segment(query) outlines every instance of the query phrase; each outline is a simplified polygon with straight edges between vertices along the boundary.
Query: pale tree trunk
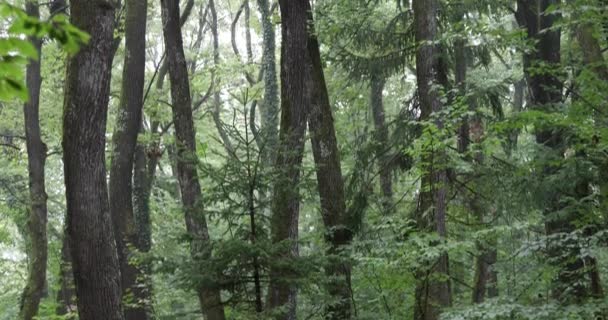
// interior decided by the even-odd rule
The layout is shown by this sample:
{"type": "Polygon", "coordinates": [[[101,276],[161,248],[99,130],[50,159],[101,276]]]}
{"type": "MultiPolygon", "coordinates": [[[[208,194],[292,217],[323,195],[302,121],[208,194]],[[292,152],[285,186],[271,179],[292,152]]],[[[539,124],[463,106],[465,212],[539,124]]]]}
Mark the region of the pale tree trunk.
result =
{"type": "MultiPolygon", "coordinates": [[[[439,112],[443,109],[440,92],[436,87],[446,83],[446,72],[440,61],[440,47],[434,42],[438,40],[437,18],[438,2],[434,0],[417,0],[413,2],[416,41],[419,45],[416,55],[416,64],[418,91],[421,109],[421,120],[426,121],[431,120],[432,114],[439,112]]],[[[446,169],[441,167],[445,164],[445,152],[441,150],[433,150],[423,160],[426,166],[425,171],[421,179],[421,190],[417,217],[419,229],[438,233],[441,239],[445,240],[447,236],[446,223],[446,210],[447,176],[446,169]]],[[[443,253],[438,260],[428,262],[426,267],[417,272],[419,279],[416,288],[416,299],[414,313],[414,320],[434,320],[438,319],[442,307],[447,307],[451,305],[451,294],[450,281],[437,277],[448,277],[449,271],[449,266],[447,253],[443,253]]],[[[443,128],[443,124],[440,119],[435,119],[435,124],[439,129],[443,128]]]]}
{"type": "Polygon", "coordinates": [[[304,148],[307,117],[310,104],[311,64],[307,48],[308,37],[307,26],[307,11],[309,7],[308,0],[280,0],[282,38],[281,59],[281,116],[279,138],[275,165],[276,179],[273,187],[271,229],[271,239],[273,244],[281,247],[274,260],[282,262],[270,266],[270,283],[268,291],[268,307],[275,312],[274,319],[296,319],[296,303],[297,289],[292,280],[294,272],[285,266],[292,259],[298,256],[298,228],[300,197],[299,190],[300,174],[304,148]]]}
{"type": "MultiPolygon", "coordinates": [[[[39,117],[39,109],[41,80],[41,54],[42,40],[37,38],[29,39],[39,54],[38,60],[30,60],[26,72],[26,84],[29,91],[29,101],[24,104],[24,118],[28,163],[29,193],[29,202],[27,228],[27,235],[29,239],[28,252],[29,262],[27,283],[22,295],[19,318],[27,320],[33,319],[37,315],[40,302],[45,290],[48,252],[47,235],[47,195],[45,189],[45,175],[46,145],[42,142],[39,117]]],[[[26,6],[26,11],[29,16],[38,19],[40,15],[37,1],[27,1],[26,6]]]]}
{"type": "Polygon", "coordinates": [[[262,137],[264,140],[264,159],[266,163],[272,163],[274,160],[278,137],[279,101],[279,88],[277,79],[276,60],[275,54],[276,48],[275,29],[271,19],[271,9],[269,5],[269,0],[257,0],[259,10],[262,24],[263,40],[263,45],[262,68],[264,76],[264,96],[263,103],[259,104],[261,117],[262,137]]]}
{"type": "Polygon", "coordinates": [[[146,305],[149,301],[149,296],[145,293],[149,288],[138,280],[143,278],[143,274],[138,266],[129,261],[134,252],[132,248],[136,247],[138,236],[133,207],[132,175],[134,164],[134,157],[138,135],[142,119],[143,99],[144,91],[146,34],[147,0],[127,0],[126,5],[125,30],[125,50],[122,80],[122,90],[117,121],[112,141],[113,145],[109,189],[110,209],[113,221],[121,272],[123,297],[131,297],[125,301],[125,320],[144,320],[149,318],[146,305]]]}
{"type": "Polygon", "coordinates": [[[63,129],[64,170],[66,183],[67,226],[71,241],[71,250],[79,316],[80,320],[124,320],[122,309],[120,269],[108,200],[105,161],[105,131],[109,98],[114,39],[114,25],[115,9],[112,4],[102,0],[89,1],[79,0],[72,0],[70,5],[71,21],[75,26],[91,35],[89,43],[81,48],[80,52],[69,59],[66,76],[63,129]]]}
{"type": "MultiPolygon", "coordinates": [[[[192,238],[191,245],[191,255],[195,262],[201,259],[209,259],[212,253],[206,218],[203,207],[201,189],[198,177],[195,129],[192,113],[192,106],[186,61],[184,53],[180,22],[179,0],[161,0],[163,24],[163,29],[171,90],[173,119],[176,135],[177,163],[177,172],[187,231],[192,238]]],[[[224,309],[221,299],[220,289],[216,286],[205,284],[197,284],[197,292],[202,312],[207,320],[225,320],[224,309]]]]}

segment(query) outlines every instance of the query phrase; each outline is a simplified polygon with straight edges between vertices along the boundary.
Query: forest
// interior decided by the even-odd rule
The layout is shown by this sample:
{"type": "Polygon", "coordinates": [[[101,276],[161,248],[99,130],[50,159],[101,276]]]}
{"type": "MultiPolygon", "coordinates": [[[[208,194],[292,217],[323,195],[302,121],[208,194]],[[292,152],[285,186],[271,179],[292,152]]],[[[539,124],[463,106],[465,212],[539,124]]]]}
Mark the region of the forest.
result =
{"type": "Polygon", "coordinates": [[[608,277],[608,0],[4,0],[0,0],[0,320],[394,320],[608,320],[608,299],[603,289],[608,277]]]}

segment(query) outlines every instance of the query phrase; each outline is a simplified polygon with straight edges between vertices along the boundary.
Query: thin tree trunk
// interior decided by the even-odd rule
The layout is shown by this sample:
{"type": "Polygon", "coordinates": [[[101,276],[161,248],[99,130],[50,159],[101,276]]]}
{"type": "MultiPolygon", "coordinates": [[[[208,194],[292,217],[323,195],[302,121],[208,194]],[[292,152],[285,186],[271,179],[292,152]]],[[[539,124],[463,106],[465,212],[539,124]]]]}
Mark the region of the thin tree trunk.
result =
{"type": "MultiPolygon", "coordinates": [[[[177,170],[187,230],[192,237],[191,246],[191,252],[193,260],[207,259],[211,257],[210,241],[207,224],[203,208],[201,188],[198,178],[195,131],[192,113],[192,106],[187,69],[187,63],[185,58],[179,16],[179,0],[161,0],[163,24],[163,29],[171,87],[172,107],[176,136],[177,158],[177,170]]],[[[202,311],[207,320],[223,320],[225,317],[219,288],[205,284],[197,284],[197,291],[202,311]]]]}
{"type": "Polygon", "coordinates": [[[299,190],[300,174],[304,148],[307,117],[310,103],[311,81],[310,68],[311,64],[307,48],[308,37],[307,26],[307,11],[309,7],[308,0],[280,0],[282,38],[281,59],[281,120],[275,167],[276,173],[276,180],[273,188],[271,230],[271,242],[280,247],[275,260],[282,263],[270,266],[270,283],[268,293],[268,307],[276,312],[275,319],[296,320],[296,303],[297,289],[293,281],[293,271],[286,267],[287,262],[298,255],[298,228],[300,197],[299,190]]]}
{"type": "MultiPolygon", "coordinates": [[[[30,60],[26,72],[26,84],[29,91],[29,101],[24,104],[25,131],[28,160],[29,193],[30,201],[28,210],[27,233],[29,240],[28,255],[29,259],[27,284],[23,292],[21,303],[19,319],[30,320],[37,315],[40,302],[45,290],[48,252],[47,235],[47,195],[45,189],[45,177],[46,145],[42,142],[39,117],[39,109],[41,80],[41,54],[42,40],[37,38],[29,39],[39,54],[38,60],[30,60]]],[[[26,1],[26,11],[29,16],[39,19],[40,15],[37,1],[26,1]]]]}
{"type": "Polygon", "coordinates": [[[60,282],[60,288],[57,297],[57,302],[56,315],[63,316],[77,312],[76,301],[76,297],[73,274],[72,267],[72,261],[69,235],[66,228],[62,242],[61,256],[59,280],[60,282]]]}
{"type": "Polygon", "coordinates": [[[111,3],[101,0],[90,1],[72,0],[70,8],[72,24],[91,35],[88,45],[82,47],[79,53],[71,57],[67,67],[63,124],[64,169],[66,184],[67,220],[68,232],[72,241],[71,249],[79,315],[80,320],[124,320],[122,310],[120,269],[108,200],[105,161],[105,135],[113,53],[114,16],[115,10],[111,3]]]}
{"type": "Polygon", "coordinates": [[[373,116],[376,135],[377,152],[378,166],[380,173],[380,185],[383,197],[383,204],[385,211],[391,210],[392,206],[393,189],[392,184],[392,170],[390,165],[389,144],[389,132],[386,121],[385,109],[383,99],[383,91],[386,83],[386,79],[378,73],[373,73],[370,82],[370,103],[373,116]]]}
{"type": "Polygon", "coordinates": [[[307,8],[309,22],[308,49],[312,66],[311,102],[308,121],[317,176],[318,190],[321,202],[321,212],[326,231],[325,237],[329,247],[330,262],[325,271],[330,279],[328,288],[330,295],[335,299],[326,311],[325,319],[343,320],[350,319],[352,314],[350,285],[351,277],[351,265],[349,259],[344,257],[346,247],[352,242],[353,232],[350,219],[346,214],[343,177],[341,172],[340,157],[329,96],[325,80],[318,41],[314,32],[314,23],[310,7],[307,8]]]}
{"type": "Polygon", "coordinates": [[[137,280],[142,278],[142,272],[138,266],[129,261],[133,253],[132,249],[137,245],[138,236],[133,207],[132,173],[137,139],[142,119],[145,67],[147,0],[126,0],[125,33],[125,49],[122,84],[122,92],[119,108],[119,113],[113,136],[113,146],[109,188],[110,209],[113,221],[122,279],[122,287],[123,297],[129,297],[124,309],[126,320],[146,320],[149,316],[145,307],[149,297],[144,293],[149,290],[145,284],[137,280]]]}
{"type": "MultiPolygon", "coordinates": [[[[438,4],[436,0],[417,0],[413,2],[416,40],[419,46],[416,56],[416,63],[418,92],[421,108],[421,120],[431,121],[431,115],[443,109],[440,93],[436,85],[445,85],[446,78],[445,70],[439,58],[440,52],[439,47],[435,42],[438,38],[437,24],[438,4]]],[[[445,169],[440,167],[445,163],[445,155],[443,151],[431,150],[430,155],[426,156],[424,160],[426,168],[422,178],[418,212],[418,227],[422,230],[437,232],[442,239],[447,238],[446,221],[446,197],[447,175],[445,169]]],[[[451,290],[449,280],[435,279],[439,276],[445,276],[450,273],[447,253],[443,253],[437,261],[429,262],[427,268],[419,271],[419,280],[416,289],[416,301],[414,311],[414,320],[437,320],[442,307],[451,306],[451,290]]],[[[437,118],[434,124],[441,129],[444,124],[437,118]]]]}

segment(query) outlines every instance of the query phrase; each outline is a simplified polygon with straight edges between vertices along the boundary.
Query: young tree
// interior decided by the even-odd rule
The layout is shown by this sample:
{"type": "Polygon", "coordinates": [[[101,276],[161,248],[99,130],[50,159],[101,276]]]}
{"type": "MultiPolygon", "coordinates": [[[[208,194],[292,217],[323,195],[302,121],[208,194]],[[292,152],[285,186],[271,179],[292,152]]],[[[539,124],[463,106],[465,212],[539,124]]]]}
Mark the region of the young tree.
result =
{"type": "MultiPolygon", "coordinates": [[[[195,129],[192,113],[192,105],[186,59],[184,53],[180,22],[179,0],[161,0],[164,39],[171,89],[173,119],[176,135],[177,161],[177,171],[187,230],[192,238],[191,245],[192,260],[207,259],[211,257],[210,241],[206,218],[203,210],[201,188],[198,178],[195,129]]],[[[202,311],[206,318],[210,320],[225,320],[224,310],[221,299],[220,291],[217,287],[206,284],[197,284],[197,291],[202,311]]]]}
{"type": "Polygon", "coordinates": [[[70,4],[71,23],[91,35],[90,41],[80,52],[69,59],[66,76],[63,127],[64,172],[65,176],[67,211],[67,225],[71,243],[74,276],[78,305],[79,316],[81,320],[122,320],[121,284],[120,270],[108,200],[105,161],[105,133],[113,54],[115,14],[114,3],[103,0],[88,1],[80,0],[72,0],[70,4]]]}

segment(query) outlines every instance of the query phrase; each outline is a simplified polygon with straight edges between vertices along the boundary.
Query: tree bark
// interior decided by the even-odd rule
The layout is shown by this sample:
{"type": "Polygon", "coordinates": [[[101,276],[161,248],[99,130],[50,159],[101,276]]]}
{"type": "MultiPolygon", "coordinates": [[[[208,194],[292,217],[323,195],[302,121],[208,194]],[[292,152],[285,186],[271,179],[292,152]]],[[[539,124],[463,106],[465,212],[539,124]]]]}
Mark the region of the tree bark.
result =
{"type": "Polygon", "coordinates": [[[109,97],[113,50],[114,17],[115,9],[112,4],[102,0],[89,1],[79,0],[72,0],[70,8],[72,24],[91,35],[88,45],[82,47],[79,53],[71,57],[67,66],[63,127],[64,168],[66,184],[67,220],[68,232],[72,241],[71,249],[79,315],[81,320],[123,320],[121,297],[120,270],[108,200],[105,161],[105,132],[109,97]]]}
{"type": "MultiPolygon", "coordinates": [[[[436,86],[445,85],[447,76],[443,65],[440,60],[440,47],[435,43],[438,39],[437,16],[438,4],[436,0],[415,0],[413,4],[416,41],[419,45],[416,55],[416,65],[418,92],[421,109],[421,120],[430,121],[433,113],[437,113],[443,109],[440,93],[436,86]]],[[[442,240],[447,237],[446,222],[446,197],[447,175],[445,169],[440,167],[445,163],[445,155],[443,151],[431,150],[424,160],[426,168],[421,180],[421,189],[418,212],[418,227],[422,230],[437,232],[442,240]]],[[[448,255],[445,253],[436,261],[429,262],[427,268],[419,271],[414,312],[414,320],[434,320],[438,319],[441,307],[451,306],[451,290],[449,280],[441,279],[435,279],[439,276],[444,277],[449,273],[448,255]]],[[[435,119],[434,124],[440,129],[444,127],[440,119],[435,119]]]]}
{"type": "Polygon", "coordinates": [[[308,50],[312,66],[311,83],[310,88],[312,88],[308,123],[311,139],[316,171],[318,190],[321,202],[321,213],[326,230],[325,237],[329,246],[328,253],[331,259],[325,271],[330,279],[328,289],[330,294],[334,299],[326,311],[325,319],[341,320],[350,319],[352,314],[350,285],[352,268],[349,259],[344,256],[346,247],[352,242],[353,234],[352,222],[347,215],[344,192],[344,185],[340,162],[340,157],[329,96],[324,75],[318,41],[314,31],[314,23],[310,5],[306,10],[308,14],[308,50]]]}
{"type": "Polygon", "coordinates": [[[113,137],[113,146],[109,188],[110,210],[114,227],[122,280],[122,293],[124,302],[125,320],[135,319],[144,320],[149,318],[147,303],[149,302],[148,289],[146,284],[137,280],[143,278],[142,270],[136,265],[129,261],[134,252],[138,241],[137,224],[135,220],[133,206],[132,174],[134,165],[134,156],[137,143],[137,139],[142,119],[145,67],[147,0],[126,0],[125,33],[125,50],[122,80],[122,90],[117,121],[113,137]]]}
{"type": "MultiPolygon", "coordinates": [[[[48,252],[47,235],[47,195],[45,189],[45,165],[47,149],[41,138],[39,111],[41,80],[41,55],[42,39],[32,37],[30,39],[38,54],[38,60],[30,60],[26,72],[26,84],[29,91],[29,101],[24,104],[24,118],[28,165],[29,193],[29,202],[27,228],[27,234],[29,238],[28,255],[29,259],[27,283],[22,296],[19,319],[30,320],[37,315],[40,302],[45,290],[48,252]]],[[[26,11],[29,16],[39,19],[40,15],[37,1],[26,1],[26,11]]]]}
{"type": "Polygon", "coordinates": [[[257,0],[259,10],[261,19],[263,36],[263,47],[262,66],[264,77],[264,97],[263,101],[260,105],[262,136],[264,139],[264,159],[266,163],[272,163],[275,157],[278,137],[279,101],[279,88],[277,79],[276,60],[276,48],[275,29],[271,19],[271,10],[269,4],[269,0],[257,0]]]}
{"type": "Polygon", "coordinates": [[[292,320],[296,318],[296,303],[297,289],[291,280],[294,276],[294,272],[285,266],[289,261],[298,255],[298,226],[300,197],[299,190],[300,174],[304,148],[307,117],[310,103],[311,65],[307,46],[308,40],[307,20],[308,0],[280,0],[282,40],[281,57],[281,118],[277,156],[275,164],[276,178],[273,188],[271,228],[271,241],[278,247],[276,260],[282,263],[270,266],[270,283],[268,293],[268,306],[275,311],[275,319],[287,319],[292,320]]]}
{"type": "MultiPolygon", "coordinates": [[[[184,53],[179,14],[179,0],[161,0],[163,24],[163,29],[171,87],[172,108],[176,137],[177,159],[177,170],[183,208],[184,210],[187,230],[192,238],[191,245],[191,252],[193,260],[207,259],[211,257],[210,240],[202,202],[201,188],[198,178],[195,129],[192,113],[192,106],[187,69],[187,64],[184,53]]],[[[198,296],[202,311],[207,320],[223,320],[225,317],[219,288],[205,284],[197,284],[198,296]]]]}
{"type": "Polygon", "coordinates": [[[64,232],[64,236],[62,242],[61,256],[59,280],[60,282],[60,288],[57,297],[57,302],[56,315],[63,316],[77,312],[76,301],[76,297],[73,274],[72,265],[71,248],[69,236],[67,229],[64,232]]]}
{"type": "Polygon", "coordinates": [[[370,103],[372,111],[374,123],[377,147],[376,157],[378,160],[378,168],[380,172],[380,185],[383,197],[383,205],[386,212],[390,211],[392,207],[393,188],[392,187],[392,170],[390,165],[389,142],[389,132],[386,121],[385,109],[383,99],[383,92],[386,82],[383,76],[378,73],[373,73],[370,82],[370,103]]]}

